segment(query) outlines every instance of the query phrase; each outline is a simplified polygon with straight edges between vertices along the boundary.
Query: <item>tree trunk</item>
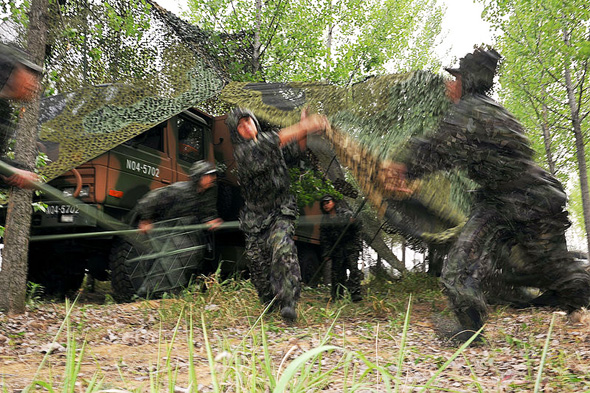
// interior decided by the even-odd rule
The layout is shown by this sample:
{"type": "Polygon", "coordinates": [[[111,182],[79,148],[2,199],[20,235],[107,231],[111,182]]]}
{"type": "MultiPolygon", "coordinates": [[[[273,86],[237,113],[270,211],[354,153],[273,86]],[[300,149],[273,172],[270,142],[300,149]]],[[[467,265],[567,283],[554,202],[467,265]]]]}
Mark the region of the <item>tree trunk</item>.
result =
{"type": "MultiPolygon", "coordinates": [[[[575,137],[576,155],[578,164],[581,192],[584,219],[588,252],[590,252],[590,205],[587,166],[586,164],[584,142],[579,114],[579,108],[575,98],[574,87],[572,81],[571,72],[567,61],[564,68],[564,75],[566,83],[567,98],[570,110],[573,129],[575,137]]],[[[568,46],[570,45],[568,33],[564,31],[564,41],[568,46]]]]}
{"type": "MultiPolygon", "coordinates": [[[[554,176],[556,175],[555,164],[552,154],[551,146],[552,144],[548,121],[548,108],[545,100],[543,100],[542,109],[542,122],[541,126],[543,134],[543,138],[546,155],[547,161],[549,167],[550,173],[554,176]]],[[[546,97],[545,87],[542,86],[543,97],[546,97]]]]}
{"type": "Polygon", "coordinates": [[[262,0],[256,0],[256,26],[254,34],[253,53],[252,64],[253,70],[253,74],[259,73],[260,68],[260,52],[261,44],[260,33],[262,26],[262,0]]]}
{"type": "Polygon", "coordinates": [[[369,214],[361,212],[362,222],[363,222],[362,231],[362,237],[366,244],[374,250],[378,254],[378,258],[385,260],[389,265],[399,271],[402,275],[406,273],[405,265],[402,264],[391,250],[391,249],[385,242],[380,232],[381,228],[378,222],[369,214]]]}
{"type": "MultiPolygon", "coordinates": [[[[0,298],[0,309],[4,310],[11,314],[19,314],[25,312],[27,266],[31,213],[32,191],[12,188],[9,199],[5,230],[5,243],[2,268],[0,272],[0,289],[4,293],[0,298]]],[[[31,168],[34,167],[36,155],[35,143],[36,137],[39,107],[39,99],[25,105],[21,114],[18,125],[15,149],[15,156],[18,161],[29,164],[31,168]]],[[[47,29],[48,0],[32,0],[29,13],[28,49],[34,62],[41,65],[44,59],[47,29]]]]}
{"type": "MultiPolygon", "coordinates": [[[[401,261],[403,266],[407,266],[406,255],[406,240],[407,239],[403,238],[401,244],[401,250],[402,256],[401,261]]],[[[412,270],[413,268],[415,266],[412,266],[412,270]]]]}
{"type": "MultiPolygon", "coordinates": [[[[333,34],[334,24],[332,23],[331,22],[327,29],[326,46],[326,75],[330,75],[330,73],[332,69],[332,61],[331,54],[332,48],[333,34]]],[[[330,1],[329,8],[330,12],[329,10],[330,15],[332,15],[332,4],[330,1]]]]}

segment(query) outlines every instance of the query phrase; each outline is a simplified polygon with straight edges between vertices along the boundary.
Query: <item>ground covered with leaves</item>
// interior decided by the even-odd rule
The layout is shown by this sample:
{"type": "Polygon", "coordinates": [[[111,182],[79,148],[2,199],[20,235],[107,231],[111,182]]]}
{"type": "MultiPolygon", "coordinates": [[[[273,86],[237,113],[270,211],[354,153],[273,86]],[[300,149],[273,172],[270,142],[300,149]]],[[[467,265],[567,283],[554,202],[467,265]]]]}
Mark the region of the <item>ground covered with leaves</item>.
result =
{"type": "Polygon", "coordinates": [[[446,302],[434,278],[412,275],[399,282],[367,283],[365,299],[358,304],[348,301],[330,302],[328,288],[304,288],[298,311],[300,316],[295,324],[285,324],[276,313],[265,314],[249,282],[229,280],[222,283],[207,277],[204,291],[188,291],[165,299],[116,304],[111,301],[107,288],[94,293],[83,291],[74,303],[36,301],[31,303],[26,314],[15,316],[0,315],[0,392],[17,392],[29,386],[32,391],[155,392],[283,392],[401,391],[512,392],[521,391],[590,392],[590,329],[586,314],[578,314],[575,319],[550,309],[517,309],[494,307],[484,331],[484,343],[464,349],[440,336],[441,321],[448,321],[446,302]]]}

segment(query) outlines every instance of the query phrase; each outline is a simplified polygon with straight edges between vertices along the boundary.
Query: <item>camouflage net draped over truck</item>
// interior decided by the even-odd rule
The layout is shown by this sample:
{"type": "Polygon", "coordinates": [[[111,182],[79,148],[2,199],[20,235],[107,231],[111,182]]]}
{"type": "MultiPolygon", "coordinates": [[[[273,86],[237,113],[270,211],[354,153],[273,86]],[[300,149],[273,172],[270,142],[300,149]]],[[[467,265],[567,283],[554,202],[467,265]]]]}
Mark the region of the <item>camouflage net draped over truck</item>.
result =
{"type": "Polygon", "coordinates": [[[39,138],[51,160],[40,172],[50,180],[107,151],[179,113],[219,93],[223,87],[227,78],[218,60],[218,53],[209,52],[211,36],[188,24],[152,2],[143,0],[105,0],[96,2],[67,2],[58,8],[58,2],[53,3],[50,13],[50,34],[46,67],[45,86],[58,94],[42,101],[39,138]]]}
{"type": "Polygon", "coordinates": [[[401,234],[410,240],[415,247],[422,248],[429,244],[444,244],[452,240],[465,221],[470,203],[468,189],[474,185],[462,172],[436,173],[412,185],[416,190],[411,198],[403,199],[385,193],[379,175],[381,162],[385,159],[396,160],[404,154],[404,147],[411,137],[425,135],[435,130],[450,104],[446,97],[443,78],[430,72],[419,71],[403,74],[374,77],[347,88],[321,83],[229,83],[221,93],[222,99],[232,104],[249,108],[263,120],[285,126],[299,121],[301,110],[306,107],[327,115],[332,125],[326,136],[341,164],[350,170],[362,190],[379,214],[401,234]]]}

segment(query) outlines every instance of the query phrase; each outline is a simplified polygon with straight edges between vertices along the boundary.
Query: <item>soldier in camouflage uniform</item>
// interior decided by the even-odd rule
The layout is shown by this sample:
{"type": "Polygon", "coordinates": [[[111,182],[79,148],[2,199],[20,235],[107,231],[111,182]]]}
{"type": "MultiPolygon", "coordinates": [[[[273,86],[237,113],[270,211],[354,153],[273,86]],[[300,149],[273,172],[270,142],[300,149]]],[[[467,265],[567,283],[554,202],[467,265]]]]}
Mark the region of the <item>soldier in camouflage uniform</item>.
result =
{"type": "MultiPolygon", "coordinates": [[[[431,138],[412,140],[403,164],[390,164],[389,169],[398,175],[393,177],[390,189],[406,189],[404,178],[417,178],[434,171],[465,168],[470,178],[479,185],[469,219],[449,253],[443,268],[441,279],[453,310],[464,330],[477,330],[481,328],[487,315],[486,293],[513,292],[515,288],[534,287],[545,292],[535,300],[523,299],[518,303],[558,306],[570,312],[590,304],[590,276],[580,261],[574,259],[566,248],[565,231],[570,225],[565,208],[566,195],[560,182],[533,161],[533,151],[522,127],[512,115],[485,94],[492,88],[499,55],[495,50],[478,50],[460,60],[459,69],[447,69],[457,80],[447,82],[447,93],[455,104],[431,138]]],[[[462,339],[470,336],[464,333],[462,339]]]]}
{"type": "MultiPolygon", "coordinates": [[[[139,200],[135,209],[139,219],[139,229],[144,233],[148,232],[155,226],[183,226],[199,224],[207,224],[210,231],[215,229],[224,222],[218,217],[216,205],[217,200],[216,169],[211,163],[204,161],[197,161],[191,168],[189,181],[178,182],[171,185],[151,191],[139,200]]],[[[165,259],[165,263],[155,263],[151,266],[141,287],[137,292],[142,296],[148,295],[172,288],[178,288],[186,286],[194,273],[200,273],[203,266],[204,248],[199,248],[188,252],[173,255],[165,259]]],[[[170,250],[181,250],[201,246],[207,246],[208,242],[202,232],[188,231],[173,232],[173,236],[168,237],[164,241],[170,250]]]]}
{"type": "Polygon", "coordinates": [[[358,265],[359,256],[362,249],[362,241],[360,235],[361,223],[358,219],[353,217],[353,212],[344,207],[336,205],[334,198],[330,195],[326,195],[321,200],[321,207],[323,215],[320,230],[320,241],[322,248],[322,256],[325,261],[331,261],[331,296],[334,301],[343,296],[343,290],[347,289],[351,296],[351,300],[355,302],[362,300],[361,285],[363,274],[358,265]],[[347,269],[350,274],[347,276],[347,269]]]}
{"type": "Polygon", "coordinates": [[[139,200],[136,209],[139,219],[139,229],[146,232],[152,228],[155,221],[161,221],[175,218],[186,217],[191,220],[187,224],[207,223],[212,230],[216,228],[223,222],[218,216],[216,205],[217,201],[216,170],[211,163],[204,161],[198,161],[190,168],[190,181],[179,182],[149,192],[139,200]]]}
{"type": "Polygon", "coordinates": [[[327,123],[326,118],[316,115],[303,118],[301,122],[278,131],[270,130],[262,130],[258,121],[252,112],[246,109],[236,108],[230,112],[226,121],[234,144],[234,157],[236,161],[236,172],[244,201],[244,206],[240,213],[240,227],[246,236],[246,252],[249,262],[250,277],[262,303],[270,303],[274,298],[284,320],[292,321],[296,319],[296,304],[299,297],[301,276],[297,253],[293,238],[297,207],[295,196],[290,193],[290,180],[283,150],[291,150],[293,154],[300,149],[300,144],[305,142],[307,133],[325,129],[327,123]]]}
{"type": "MultiPolygon", "coordinates": [[[[39,80],[42,70],[42,68],[33,63],[26,58],[26,54],[20,52],[13,48],[0,44],[0,156],[5,154],[14,129],[12,109],[8,100],[25,101],[30,101],[34,99],[39,90],[39,80]]],[[[8,178],[1,176],[0,179],[5,181],[7,185],[21,187],[31,187],[33,182],[38,180],[37,175],[32,172],[32,168],[28,168],[24,164],[9,160],[3,159],[6,162],[16,168],[14,174],[8,178]]]]}

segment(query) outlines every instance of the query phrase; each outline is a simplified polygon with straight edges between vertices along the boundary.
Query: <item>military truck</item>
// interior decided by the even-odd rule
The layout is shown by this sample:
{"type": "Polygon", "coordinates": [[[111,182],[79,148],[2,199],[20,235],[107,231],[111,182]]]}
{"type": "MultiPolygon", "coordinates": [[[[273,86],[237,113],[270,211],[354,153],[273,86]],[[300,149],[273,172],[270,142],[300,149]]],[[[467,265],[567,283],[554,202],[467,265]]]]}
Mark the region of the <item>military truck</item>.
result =
{"type": "MultiPolygon", "coordinates": [[[[191,109],[173,117],[107,152],[52,180],[49,184],[62,191],[64,195],[74,197],[97,208],[117,220],[133,225],[132,211],[138,200],[150,190],[188,179],[188,168],[197,160],[214,161],[214,143],[224,139],[215,134],[225,127],[222,118],[215,118],[200,111],[191,109]]],[[[124,243],[114,236],[98,236],[103,230],[96,221],[82,214],[74,207],[58,201],[44,200],[47,205],[47,210],[34,213],[32,220],[32,240],[29,259],[29,280],[41,284],[51,293],[63,293],[80,288],[85,272],[100,280],[108,280],[109,262],[117,252],[116,247],[122,247],[124,243]],[[63,234],[63,240],[35,241],[35,236],[63,234]],[[97,236],[76,239],[67,234],[97,232],[97,236]]],[[[233,195],[240,195],[234,182],[222,177],[218,180],[223,203],[220,213],[225,220],[235,220],[240,200],[234,200],[233,195]]],[[[235,259],[244,243],[240,233],[232,233],[229,240],[223,239],[230,256],[235,259]]],[[[216,250],[215,259],[222,257],[220,250],[216,250]]]]}
{"type": "MultiPolygon", "coordinates": [[[[133,209],[139,199],[150,190],[188,179],[188,169],[196,160],[207,160],[223,167],[218,178],[218,208],[220,216],[227,222],[236,220],[242,201],[236,179],[233,175],[233,149],[224,116],[214,117],[194,108],[173,117],[107,152],[52,180],[49,184],[69,196],[76,198],[133,227],[137,224],[133,209]]],[[[144,272],[131,272],[138,267],[128,262],[138,255],[132,244],[120,237],[111,235],[99,236],[104,231],[95,220],[82,214],[74,207],[59,201],[45,200],[47,210],[34,213],[32,221],[32,239],[29,258],[29,281],[43,285],[47,293],[67,293],[78,289],[86,273],[100,281],[110,279],[116,296],[122,299],[129,299],[140,287],[144,272]],[[58,234],[65,235],[57,240],[43,241],[34,239],[58,234]],[[96,236],[76,237],[72,235],[93,232],[96,236]]],[[[232,272],[246,269],[243,257],[244,237],[239,230],[216,232],[208,242],[210,246],[205,256],[206,262],[200,264],[203,273],[214,271],[222,260],[224,272],[232,272]]],[[[314,276],[313,266],[319,265],[319,230],[308,226],[300,231],[297,242],[306,278],[314,276]]]]}

